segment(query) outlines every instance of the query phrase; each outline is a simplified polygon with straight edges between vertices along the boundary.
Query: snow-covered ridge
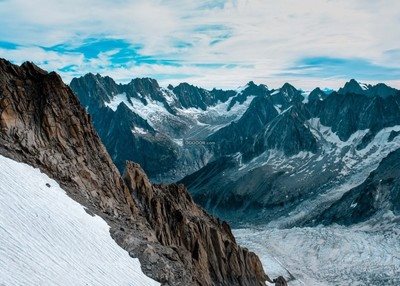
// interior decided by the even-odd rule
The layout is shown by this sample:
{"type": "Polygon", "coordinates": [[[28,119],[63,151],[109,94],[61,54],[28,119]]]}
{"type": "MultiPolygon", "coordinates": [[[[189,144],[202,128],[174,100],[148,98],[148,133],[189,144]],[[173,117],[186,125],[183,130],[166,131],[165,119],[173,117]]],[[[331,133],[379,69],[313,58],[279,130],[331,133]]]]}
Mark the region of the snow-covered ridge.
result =
{"type": "MultiPolygon", "coordinates": [[[[209,106],[206,111],[198,108],[176,108],[176,115],[170,113],[166,108],[162,102],[148,98],[146,99],[147,105],[137,98],[131,97],[129,101],[126,94],[127,93],[115,94],[109,102],[104,104],[115,112],[119,105],[123,103],[131,110],[145,120],[155,129],[159,131],[164,131],[166,126],[174,122],[182,122],[182,124],[190,126],[190,129],[194,129],[189,133],[201,133],[198,129],[202,131],[206,130],[206,134],[213,132],[225,126],[231,122],[237,120],[245,113],[255,96],[248,96],[246,100],[241,104],[237,102],[228,110],[232,98],[224,102],[219,102],[213,106],[209,106]]],[[[164,97],[167,98],[169,103],[173,102],[171,93],[164,90],[164,97]]]]}
{"type": "Polygon", "coordinates": [[[117,245],[109,233],[109,227],[104,220],[97,216],[90,216],[81,205],[69,198],[56,182],[38,170],[28,165],[0,156],[0,285],[92,285],[124,285],[128,286],[160,285],[142,273],[139,260],[130,257],[128,253],[117,245]]]}
{"type": "Polygon", "coordinates": [[[368,90],[370,86],[368,84],[360,82],[358,82],[358,83],[362,89],[363,90],[368,90]]]}

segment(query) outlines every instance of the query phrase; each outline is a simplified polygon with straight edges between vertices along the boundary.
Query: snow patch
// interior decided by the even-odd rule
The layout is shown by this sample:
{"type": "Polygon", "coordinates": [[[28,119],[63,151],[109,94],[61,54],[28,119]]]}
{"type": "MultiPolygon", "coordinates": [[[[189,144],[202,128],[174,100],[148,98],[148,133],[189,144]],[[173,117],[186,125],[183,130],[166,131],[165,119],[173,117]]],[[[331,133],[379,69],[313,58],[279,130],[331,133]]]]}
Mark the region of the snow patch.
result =
{"type": "Polygon", "coordinates": [[[312,91],[303,91],[302,89],[301,94],[303,97],[303,101],[301,101],[305,104],[307,104],[309,101],[309,96],[311,92],[312,91]]]}
{"type": "Polygon", "coordinates": [[[363,89],[361,90],[368,90],[369,89],[369,85],[365,83],[359,82],[358,81],[359,86],[363,89]]]}
{"type": "Polygon", "coordinates": [[[247,84],[243,86],[239,86],[235,91],[237,92],[237,94],[243,93],[242,92],[249,87],[249,84],[247,84]]]}
{"type": "Polygon", "coordinates": [[[270,95],[272,96],[278,94],[280,91],[280,89],[276,89],[278,90],[274,90],[270,95]]]}
{"type": "Polygon", "coordinates": [[[184,144],[183,143],[183,139],[172,139],[177,145],[182,147],[184,144]]]}
{"type": "Polygon", "coordinates": [[[132,129],[132,133],[135,134],[146,135],[148,132],[144,129],[140,127],[136,127],[136,126],[132,129]]]}
{"type": "Polygon", "coordinates": [[[105,105],[111,109],[115,112],[120,104],[123,102],[129,107],[130,104],[129,103],[127,99],[126,93],[124,92],[125,93],[118,94],[113,97],[110,101],[111,102],[105,102],[105,105]]]}
{"type": "Polygon", "coordinates": [[[278,113],[279,114],[283,113],[282,112],[282,105],[280,104],[276,104],[278,105],[274,105],[274,107],[278,113]]]}

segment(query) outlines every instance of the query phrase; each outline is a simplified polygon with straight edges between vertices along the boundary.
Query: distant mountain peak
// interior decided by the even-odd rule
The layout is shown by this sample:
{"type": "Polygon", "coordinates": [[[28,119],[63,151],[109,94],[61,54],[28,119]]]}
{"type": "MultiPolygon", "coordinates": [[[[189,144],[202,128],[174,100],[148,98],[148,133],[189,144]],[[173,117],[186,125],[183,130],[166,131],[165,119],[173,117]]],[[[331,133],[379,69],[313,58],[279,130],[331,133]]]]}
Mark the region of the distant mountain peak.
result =
{"type": "Polygon", "coordinates": [[[344,94],[352,93],[357,94],[364,94],[364,90],[359,83],[359,82],[354,79],[351,79],[351,80],[345,83],[344,87],[339,89],[337,93],[344,94]]]}
{"type": "Polygon", "coordinates": [[[143,88],[147,90],[150,88],[152,89],[156,89],[159,88],[159,85],[156,79],[146,77],[144,78],[135,78],[131,80],[130,84],[134,85],[136,89],[143,89],[143,88]]]}
{"type": "Polygon", "coordinates": [[[287,82],[281,87],[281,90],[297,90],[294,86],[287,82]]]}
{"type": "Polygon", "coordinates": [[[181,82],[183,83],[179,83],[175,88],[199,88],[195,86],[186,82],[181,82]]]}
{"type": "Polygon", "coordinates": [[[311,102],[317,100],[322,100],[326,98],[328,96],[327,93],[320,88],[318,87],[317,87],[313,90],[312,90],[308,96],[308,101],[311,102]]]}
{"type": "Polygon", "coordinates": [[[347,93],[359,94],[369,96],[375,96],[384,98],[398,94],[400,94],[398,90],[388,86],[387,85],[383,83],[379,83],[375,85],[368,84],[359,82],[354,79],[352,79],[344,85],[344,87],[339,89],[338,92],[340,94],[349,94],[347,93]]]}

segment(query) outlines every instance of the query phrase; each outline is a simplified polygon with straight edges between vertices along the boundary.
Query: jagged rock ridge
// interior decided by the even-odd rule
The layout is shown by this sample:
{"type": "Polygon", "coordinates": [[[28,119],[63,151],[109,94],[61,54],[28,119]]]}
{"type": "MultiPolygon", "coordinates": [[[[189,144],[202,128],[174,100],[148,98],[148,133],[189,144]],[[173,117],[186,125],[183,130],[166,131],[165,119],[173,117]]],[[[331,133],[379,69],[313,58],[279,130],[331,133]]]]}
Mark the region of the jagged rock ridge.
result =
{"type": "Polygon", "coordinates": [[[176,181],[206,164],[211,156],[206,148],[184,148],[183,139],[199,139],[199,134],[210,134],[221,124],[227,124],[238,115],[233,109],[228,115],[222,110],[234,107],[237,99],[236,107],[244,102],[237,98],[237,92],[232,90],[207,90],[185,83],[180,84],[175,87],[171,86],[167,89],[161,88],[156,80],[147,78],[137,78],[126,84],[117,84],[111,78],[98,75],[88,74],[82,77],[73,79],[70,85],[88,112],[92,117],[94,125],[112,158],[119,170],[123,171],[126,159],[140,163],[152,181],[176,181]],[[120,106],[130,110],[120,114],[120,106]],[[201,114],[206,109],[211,115],[201,114]],[[215,113],[220,119],[214,120],[215,113]]]}
{"type": "Polygon", "coordinates": [[[123,180],[93,128],[90,119],[72,92],[55,73],[48,73],[29,63],[25,63],[20,67],[0,59],[0,154],[37,167],[59,182],[72,198],[78,201],[91,212],[98,214],[106,220],[111,227],[110,231],[114,239],[133,256],[139,257],[145,273],[165,285],[263,285],[267,278],[256,255],[237,246],[227,223],[221,223],[208,215],[194,204],[186,190],[181,186],[175,185],[165,186],[151,185],[137,165],[129,163],[123,180]]]}
{"type": "MultiPolygon", "coordinates": [[[[229,125],[220,129],[210,136],[217,143],[216,150],[224,149],[223,157],[215,157],[213,162],[181,180],[188,188],[196,201],[212,213],[238,224],[255,223],[266,223],[282,219],[284,227],[297,226],[320,220],[319,216],[355,185],[363,182],[385,156],[400,147],[398,134],[400,129],[400,92],[392,88],[381,89],[382,84],[361,87],[355,80],[348,82],[339,92],[326,93],[318,88],[311,92],[308,97],[287,84],[280,89],[270,92],[263,97],[256,97],[242,117],[229,125]],[[265,117],[260,117],[260,110],[268,110],[265,117]],[[380,89],[380,94],[374,91],[380,89]]],[[[338,215],[344,215],[343,209],[334,208],[338,215]]],[[[365,188],[357,190],[364,194],[365,188]]]]}

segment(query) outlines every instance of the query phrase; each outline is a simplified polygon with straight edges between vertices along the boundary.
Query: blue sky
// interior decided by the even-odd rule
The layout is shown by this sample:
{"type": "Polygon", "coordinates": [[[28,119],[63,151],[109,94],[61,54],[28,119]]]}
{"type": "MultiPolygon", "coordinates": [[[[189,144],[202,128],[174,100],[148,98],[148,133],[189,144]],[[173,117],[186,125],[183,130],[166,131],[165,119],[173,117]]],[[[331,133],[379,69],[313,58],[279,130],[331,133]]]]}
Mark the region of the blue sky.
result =
{"type": "Polygon", "coordinates": [[[251,80],[273,87],[277,87],[288,81],[301,88],[308,89],[316,86],[337,88],[350,78],[371,83],[382,81],[400,89],[400,28],[400,2],[392,0],[379,1],[361,0],[344,1],[340,0],[269,1],[265,0],[208,1],[180,0],[88,0],[50,1],[0,0],[0,56],[18,63],[28,60],[33,61],[45,69],[58,71],[67,83],[74,77],[90,72],[111,76],[119,82],[125,82],[135,77],[154,77],[163,85],[185,81],[205,87],[236,88],[251,80]]]}

